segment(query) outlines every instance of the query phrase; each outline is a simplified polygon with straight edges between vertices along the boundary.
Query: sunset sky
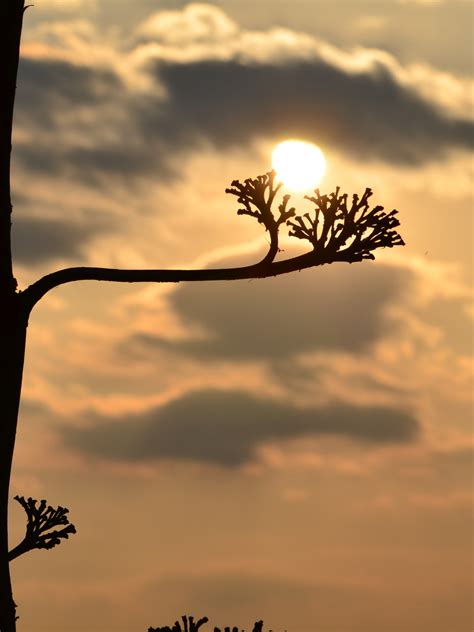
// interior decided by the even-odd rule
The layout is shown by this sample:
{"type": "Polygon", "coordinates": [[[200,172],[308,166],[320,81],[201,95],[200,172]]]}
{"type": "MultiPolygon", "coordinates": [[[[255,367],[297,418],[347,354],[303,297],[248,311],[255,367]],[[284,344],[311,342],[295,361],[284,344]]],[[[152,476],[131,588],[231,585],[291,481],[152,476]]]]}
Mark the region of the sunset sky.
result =
{"type": "MultiPolygon", "coordinates": [[[[320,191],[330,193],[337,186],[351,195],[372,187],[374,203],[398,210],[405,247],[376,252],[376,262],[328,265],[268,280],[164,286],[79,282],[53,290],[34,310],[31,318],[11,496],[20,494],[67,506],[79,533],[51,552],[35,551],[11,563],[20,632],[146,632],[149,626],[171,624],[180,614],[208,615],[213,626],[238,625],[249,632],[258,618],[276,632],[468,632],[472,629],[472,412],[473,238],[472,3],[454,0],[306,1],[37,0],[26,12],[15,111],[13,182],[15,270],[21,289],[48,272],[71,265],[162,268],[212,267],[256,262],[268,245],[263,228],[250,218],[237,216],[236,199],[224,193],[230,182],[268,172],[276,143],[293,137],[318,144],[328,162],[320,191]]],[[[12,546],[23,536],[24,512],[11,500],[12,546]]],[[[298,193],[294,204],[308,212],[312,206],[298,193]]],[[[285,239],[283,257],[292,253],[294,239],[285,239]]]]}

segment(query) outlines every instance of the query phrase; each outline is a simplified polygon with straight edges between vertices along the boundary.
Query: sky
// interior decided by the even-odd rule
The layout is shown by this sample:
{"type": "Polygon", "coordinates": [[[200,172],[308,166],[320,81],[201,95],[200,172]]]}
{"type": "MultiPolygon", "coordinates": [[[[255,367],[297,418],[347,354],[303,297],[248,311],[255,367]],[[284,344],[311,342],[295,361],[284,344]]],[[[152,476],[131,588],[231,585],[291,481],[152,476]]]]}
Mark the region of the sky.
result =
{"type": "MultiPolygon", "coordinates": [[[[472,202],[472,3],[452,0],[192,2],[135,0],[39,0],[26,11],[16,101],[12,175],[14,265],[21,289],[46,273],[68,266],[190,268],[251,263],[263,255],[267,241],[261,225],[237,213],[236,200],[224,193],[231,181],[264,174],[271,168],[271,151],[280,140],[298,138],[318,144],[328,161],[320,191],[329,193],[339,186],[350,195],[371,186],[374,203],[399,210],[400,232],[407,246],[376,251],[376,260],[353,264],[337,263],[272,279],[163,286],[79,282],[53,290],[36,306],[31,317],[11,495],[30,496],[67,507],[79,533],[51,552],[35,551],[11,563],[21,632],[132,632],[172,623],[180,614],[207,615],[213,626],[238,625],[248,631],[259,618],[275,632],[465,632],[472,629],[472,323],[473,319],[472,202]]],[[[11,546],[23,536],[23,509],[11,501],[11,546]]],[[[295,239],[283,239],[284,256],[291,254],[295,239]]],[[[296,194],[297,207],[310,211],[309,202],[296,194]]]]}

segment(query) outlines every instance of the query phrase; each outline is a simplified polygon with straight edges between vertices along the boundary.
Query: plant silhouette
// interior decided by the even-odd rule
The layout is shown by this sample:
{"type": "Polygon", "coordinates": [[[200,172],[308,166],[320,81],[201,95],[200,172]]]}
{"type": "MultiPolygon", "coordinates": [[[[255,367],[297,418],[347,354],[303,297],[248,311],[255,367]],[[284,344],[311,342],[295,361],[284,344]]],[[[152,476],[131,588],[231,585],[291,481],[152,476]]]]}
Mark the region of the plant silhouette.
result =
{"type": "Polygon", "coordinates": [[[9,552],[9,559],[10,561],[31,550],[35,549],[50,549],[61,543],[61,539],[66,539],[71,535],[77,533],[74,525],[70,523],[67,516],[69,509],[60,506],[56,509],[47,505],[45,500],[41,500],[39,507],[36,506],[38,501],[31,498],[27,500],[23,497],[15,496],[15,500],[19,502],[24,509],[27,515],[27,524],[25,537],[16,547],[9,552]],[[54,527],[62,527],[56,531],[54,527]]]}
{"type": "MultiPolygon", "coordinates": [[[[183,270],[163,269],[132,270],[89,267],[70,267],[47,274],[23,290],[19,289],[14,275],[11,252],[11,222],[10,165],[13,112],[23,16],[25,9],[24,0],[3,0],[0,4],[0,302],[0,344],[2,417],[0,427],[0,632],[16,632],[16,606],[13,599],[9,563],[20,555],[36,548],[50,549],[75,532],[67,517],[67,509],[51,507],[44,501],[15,497],[27,513],[26,537],[13,550],[8,551],[8,512],[9,490],[22,381],[27,325],[33,307],[50,290],[62,284],[82,280],[93,280],[119,282],[149,282],[166,283],[263,278],[339,261],[351,263],[374,258],[374,249],[404,244],[395,229],[399,223],[394,210],[386,214],[381,206],[369,207],[370,188],[360,196],[354,195],[349,205],[347,194],[340,194],[338,189],[329,195],[321,195],[318,190],[308,200],[315,208],[299,215],[293,207],[288,208],[290,196],[284,195],[274,211],[274,204],[281,187],[273,171],[241,182],[236,179],[226,192],[237,197],[240,207],[237,213],[254,217],[263,227],[270,237],[269,250],[260,262],[245,267],[183,270]],[[291,236],[309,242],[309,250],[303,254],[283,260],[275,260],[279,250],[279,237],[282,226],[288,226],[291,236]]],[[[192,632],[204,623],[203,619],[196,622],[183,618],[184,632],[192,632]]],[[[254,632],[262,631],[261,622],[254,627],[254,632]]],[[[178,622],[172,630],[178,632],[181,628],[178,622]]]]}
{"type": "MultiPolygon", "coordinates": [[[[204,617],[195,622],[192,616],[182,615],[183,627],[178,620],[172,627],[166,626],[154,628],[150,627],[147,632],[198,632],[202,625],[208,622],[208,618],[204,617]]],[[[214,632],[245,632],[245,630],[241,630],[236,626],[231,627],[227,626],[222,629],[216,626],[214,628],[214,632]]],[[[255,622],[252,632],[263,632],[263,620],[255,622]]],[[[272,632],[272,630],[268,631],[272,632]]]]}
{"type": "Polygon", "coordinates": [[[178,620],[172,627],[167,626],[155,628],[150,627],[148,632],[198,632],[199,628],[208,622],[208,618],[204,617],[195,622],[193,617],[184,615],[182,617],[183,627],[178,620]]]}

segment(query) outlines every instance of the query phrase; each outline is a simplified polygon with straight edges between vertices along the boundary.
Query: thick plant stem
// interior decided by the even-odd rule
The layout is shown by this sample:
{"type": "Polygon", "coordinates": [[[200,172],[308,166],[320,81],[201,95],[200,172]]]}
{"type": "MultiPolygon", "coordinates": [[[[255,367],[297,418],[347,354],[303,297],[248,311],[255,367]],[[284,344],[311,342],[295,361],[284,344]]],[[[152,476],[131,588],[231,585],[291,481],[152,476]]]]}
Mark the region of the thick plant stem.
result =
{"type": "Polygon", "coordinates": [[[20,302],[20,295],[16,293],[17,284],[13,274],[10,241],[12,207],[10,191],[10,168],[13,114],[24,4],[24,0],[1,0],[0,5],[0,403],[1,409],[0,424],[0,632],[15,632],[15,605],[13,601],[8,559],[8,512],[9,488],[22,378],[27,318],[20,302]]]}
{"type": "Polygon", "coordinates": [[[2,296],[2,312],[0,320],[0,369],[2,378],[0,382],[1,419],[0,426],[0,632],[15,632],[16,628],[15,619],[15,604],[13,599],[8,556],[8,509],[10,480],[21,390],[26,334],[26,319],[20,306],[19,295],[12,294],[9,301],[5,302],[2,296]]]}
{"type": "Polygon", "coordinates": [[[0,5],[0,292],[4,289],[16,291],[16,284],[12,270],[11,243],[10,235],[12,210],[10,190],[10,166],[12,142],[13,111],[15,97],[21,33],[24,8],[24,0],[1,0],[0,5]]]}

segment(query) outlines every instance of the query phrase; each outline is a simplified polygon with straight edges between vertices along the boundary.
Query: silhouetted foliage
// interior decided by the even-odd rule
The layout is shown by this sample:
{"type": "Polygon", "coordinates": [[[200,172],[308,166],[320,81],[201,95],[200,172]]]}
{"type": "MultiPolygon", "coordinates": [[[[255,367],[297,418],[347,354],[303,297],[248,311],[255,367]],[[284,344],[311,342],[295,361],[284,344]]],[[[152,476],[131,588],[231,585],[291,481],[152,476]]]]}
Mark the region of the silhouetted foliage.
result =
{"type": "Polygon", "coordinates": [[[155,628],[150,627],[148,632],[198,632],[199,628],[203,625],[208,622],[208,618],[204,617],[195,622],[192,616],[188,617],[184,615],[182,617],[183,624],[183,628],[177,620],[172,627],[167,626],[155,628]]]}
{"type": "Polygon", "coordinates": [[[399,225],[399,221],[395,216],[398,212],[394,210],[387,214],[383,210],[383,206],[376,206],[369,211],[368,199],[372,196],[372,190],[368,187],[360,199],[357,193],[353,195],[350,209],[347,205],[348,194],[338,195],[341,188],[337,187],[336,191],[329,195],[321,195],[317,188],[315,197],[304,196],[315,204],[315,213],[313,219],[308,212],[303,216],[297,216],[294,221],[286,221],[293,230],[288,235],[307,240],[313,245],[314,250],[323,250],[331,254],[344,251],[356,261],[375,258],[372,251],[379,247],[391,247],[405,244],[399,234],[393,229],[399,225]]]}
{"type": "Polygon", "coordinates": [[[319,189],[314,190],[315,196],[304,196],[315,205],[314,214],[306,213],[298,216],[295,207],[287,208],[291,195],[285,194],[278,208],[278,217],[274,216],[271,208],[278,190],[282,187],[281,183],[275,185],[276,171],[271,171],[264,175],[247,179],[242,183],[235,179],[226,192],[236,196],[239,203],[243,205],[237,212],[256,218],[258,222],[264,225],[271,238],[270,250],[274,257],[278,251],[278,230],[284,222],[290,227],[289,236],[309,241],[313,248],[315,264],[327,262],[338,261],[356,262],[365,259],[374,259],[373,251],[380,247],[391,247],[405,244],[400,235],[394,230],[399,224],[396,210],[386,213],[383,206],[378,205],[369,210],[368,200],[372,195],[372,190],[368,187],[360,198],[356,193],[352,197],[352,204],[348,207],[348,194],[339,194],[340,188],[328,195],[321,195],[319,189]]]}
{"type": "MultiPolygon", "coordinates": [[[[214,628],[214,632],[238,632],[240,631],[239,630],[237,626],[232,627],[228,626],[227,626],[221,631],[221,628],[216,627],[214,628]]],[[[263,632],[263,621],[261,620],[256,622],[255,623],[252,632],[263,632]]],[[[245,630],[241,630],[240,632],[246,632],[245,631],[245,630]]],[[[272,632],[272,630],[269,630],[269,632],[272,632]]]]}
{"type": "Polygon", "coordinates": [[[15,496],[15,500],[19,502],[27,514],[27,524],[25,537],[16,547],[9,552],[9,560],[11,561],[22,554],[34,549],[51,549],[60,543],[62,539],[68,539],[70,535],[75,534],[76,530],[75,526],[69,522],[67,515],[70,511],[66,508],[61,506],[54,508],[46,504],[46,500],[41,500],[37,507],[38,501],[30,497],[27,501],[23,496],[15,496]],[[63,527],[60,529],[54,529],[59,526],[63,527]]]}
{"type": "MultiPolygon", "coordinates": [[[[147,632],[197,632],[201,626],[208,622],[208,618],[204,617],[195,622],[193,617],[188,617],[183,615],[182,618],[184,628],[177,620],[172,627],[167,626],[155,628],[150,627],[147,632]]],[[[214,632],[245,632],[245,630],[239,630],[238,626],[232,626],[234,627],[227,626],[222,629],[216,626],[214,628],[214,632]]],[[[263,632],[263,620],[255,622],[252,632],[263,632]]],[[[272,630],[268,631],[272,632],[272,630]]]]}
{"type": "Polygon", "coordinates": [[[236,212],[254,217],[270,232],[277,228],[296,213],[294,206],[287,210],[287,205],[290,198],[288,194],[283,196],[283,200],[278,208],[279,214],[276,220],[271,209],[276,195],[283,185],[282,183],[275,184],[276,171],[272,170],[264,175],[257,176],[256,178],[248,178],[242,184],[239,180],[235,180],[231,183],[231,187],[226,189],[224,192],[237,196],[239,203],[244,206],[236,212]]]}

